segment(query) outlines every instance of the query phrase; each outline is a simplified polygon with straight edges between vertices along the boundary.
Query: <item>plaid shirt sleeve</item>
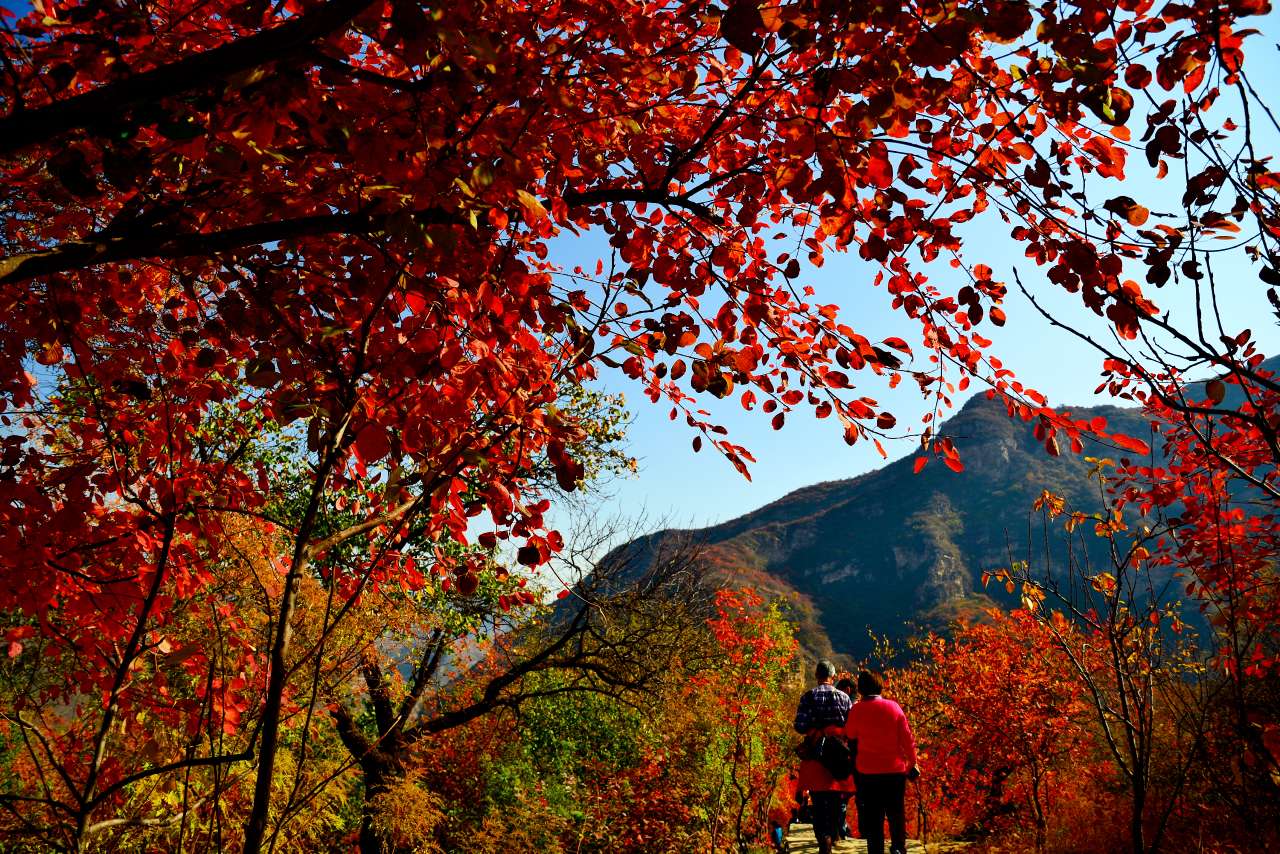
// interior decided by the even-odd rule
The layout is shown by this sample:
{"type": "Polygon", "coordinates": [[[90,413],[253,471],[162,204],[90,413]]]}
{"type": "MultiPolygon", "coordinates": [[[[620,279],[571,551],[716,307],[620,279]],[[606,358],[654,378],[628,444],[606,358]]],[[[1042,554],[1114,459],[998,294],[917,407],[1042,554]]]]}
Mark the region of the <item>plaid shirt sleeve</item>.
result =
{"type": "Polygon", "coordinates": [[[851,707],[851,702],[848,696],[829,685],[823,684],[805,693],[801,698],[797,710],[794,727],[797,732],[803,733],[824,728],[828,726],[843,726],[851,707]]]}
{"type": "Polygon", "coordinates": [[[813,715],[813,707],[812,692],[808,690],[801,698],[799,702],[795,719],[794,726],[795,730],[800,733],[807,733],[811,727],[811,722],[813,715]]]}

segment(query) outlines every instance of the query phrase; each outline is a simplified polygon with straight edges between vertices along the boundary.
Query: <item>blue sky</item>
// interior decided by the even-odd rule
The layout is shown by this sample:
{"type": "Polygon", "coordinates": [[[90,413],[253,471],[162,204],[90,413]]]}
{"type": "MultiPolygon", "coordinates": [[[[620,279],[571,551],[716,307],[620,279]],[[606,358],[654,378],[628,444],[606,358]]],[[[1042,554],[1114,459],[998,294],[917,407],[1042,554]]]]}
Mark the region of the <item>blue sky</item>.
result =
{"type": "MultiPolygon", "coordinates": [[[[811,483],[856,476],[886,463],[869,443],[846,446],[837,421],[819,421],[802,408],[788,415],[783,431],[773,431],[762,412],[746,413],[736,401],[708,401],[707,407],[730,432],[730,439],[747,447],[757,457],[749,482],[713,451],[692,451],[693,432],[680,421],[668,421],[669,405],[651,405],[635,384],[618,375],[604,377],[603,387],[623,393],[635,417],[629,432],[630,452],[639,459],[639,475],[607,485],[600,512],[626,517],[645,516],[651,525],[698,527],[731,519],[811,483]]],[[[1092,334],[1109,340],[1108,326],[1085,309],[1077,296],[1051,285],[1008,235],[1010,229],[991,211],[968,225],[965,260],[989,265],[1010,287],[1003,330],[984,322],[980,333],[996,341],[992,351],[1026,384],[1046,394],[1054,406],[1117,403],[1093,392],[1100,380],[1101,357],[1095,350],[1041,318],[1013,285],[1014,268],[1042,304],[1059,317],[1092,334]]],[[[806,268],[798,282],[815,286],[819,301],[839,304],[843,320],[873,340],[897,334],[916,346],[919,327],[889,307],[889,294],[871,285],[875,270],[854,255],[828,255],[823,269],[806,268]]],[[[1280,333],[1254,267],[1239,250],[1214,262],[1224,325],[1232,335],[1249,327],[1264,354],[1280,354],[1280,333]]],[[[1155,183],[1140,149],[1129,152],[1129,180],[1104,187],[1096,176],[1089,178],[1089,195],[1098,202],[1123,192],[1157,210],[1179,210],[1182,188],[1175,179],[1155,183]]],[[[1247,41],[1248,69],[1255,83],[1280,79],[1275,33],[1280,32],[1273,14],[1260,24],[1266,32],[1247,41]]],[[[877,398],[898,416],[899,426],[917,427],[924,406],[912,383],[892,391],[875,383],[858,390],[877,398]]],[[[558,242],[553,259],[569,267],[593,268],[602,243],[589,236],[558,242]]],[[[1194,317],[1191,291],[1172,282],[1161,290],[1148,288],[1148,296],[1185,324],[1194,317]]],[[[943,262],[924,270],[933,280],[958,288],[955,272],[943,262]]],[[[903,440],[887,445],[890,460],[914,453],[915,440],[903,440]]],[[[1224,96],[1217,111],[1219,120],[1238,113],[1238,102],[1224,96]]],[[[1131,124],[1140,131],[1145,110],[1139,104],[1131,124]]],[[[1127,274],[1141,283],[1146,269],[1136,264],[1127,274]]],[[[1261,151],[1276,151],[1276,139],[1268,138],[1261,151]]],[[[858,383],[876,378],[857,375],[858,383]]]]}
{"type": "MultiPolygon", "coordinates": [[[[730,432],[729,438],[747,447],[758,461],[751,465],[752,481],[745,480],[727,461],[705,448],[696,454],[691,445],[694,434],[682,421],[668,421],[669,405],[651,404],[637,385],[618,375],[607,374],[600,385],[624,395],[634,418],[628,432],[629,452],[639,459],[639,475],[606,485],[603,512],[624,516],[643,515],[666,526],[699,527],[733,518],[800,488],[820,481],[852,477],[886,464],[869,442],[846,446],[838,421],[815,419],[807,408],[790,412],[783,430],[775,432],[762,412],[745,413],[735,399],[702,402],[730,432]]],[[[1013,287],[1013,268],[1049,310],[1089,331],[1106,336],[1106,326],[1083,307],[1077,297],[1051,287],[1038,269],[1005,241],[973,234],[967,258],[990,265],[1012,288],[1005,307],[1009,322],[1000,330],[985,324],[979,330],[995,342],[992,351],[1027,385],[1042,391],[1056,407],[1117,403],[1106,395],[1093,394],[1100,380],[1101,356],[1069,333],[1051,327],[1013,287]]],[[[814,285],[821,299],[841,305],[841,318],[872,339],[899,335],[915,346],[918,337],[916,324],[889,308],[889,294],[870,285],[875,271],[855,257],[832,255],[821,270],[810,270],[799,280],[814,285]]],[[[1238,259],[1218,267],[1221,289],[1224,323],[1233,333],[1250,327],[1264,354],[1280,353],[1280,336],[1255,273],[1238,259]]],[[[916,427],[926,407],[911,383],[890,390],[870,376],[856,375],[860,391],[878,399],[898,416],[899,426],[916,427]]],[[[914,453],[916,441],[907,439],[885,444],[890,460],[914,453]]],[[[1176,304],[1160,291],[1155,295],[1159,305],[1176,304]]],[[[956,399],[956,405],[979,390],[976,384],[956,399]]],[[[941,269],[930,272],[948,282],[941,269]]],[[[1187,316],[1185,304],[1177,314],[1187,316]]]]}
{"type": "MultiPolygon", "coordinates": [[[[699,526],[729,519],[776,499],[793,490],[819,481],[851,477],[885,464],[869,442],[847,447],[836,420],[818,421],[804,408],[789,414],[785,430],[774,432],[761,412],[745,413],[735,399],[705,403],[735,442],[746,446],[757,458],[749,483],[722,458],[710,451],[692,452],[693,431],[667,418],[668,406],[649,404],[635,384],[616,374],[600,383],[606,390],[624,393],[635,419],[629,430],[630,452],[640,460],[638,476],[609,483],[599,501],[601,513],[684,526],[699,526]]],[[[1047,394],[1053,404],[1086,405],[1111,402],[1092,393],[1099,380],[1100,356],[1067,333],[1050,327],[1012,287],[1014,268],[1050,310],[1089,331],[1105,335],[1106,327],[1083,308],[1077,298],[1049,285],[1008,236],[1009,227],[992,214],[969,224],[965,259],[987,264],[1011,286],[1004,329],[985,324],[979,330],[996,342],[993,350],[1025,383],[1047,394]]],[[[916,324],[890,309],[888,293],[871,285],[874,270],[851,255],[829,255],[823,269],[806,268],[799,282],[815,286],[820,301],[841,305],[843,320],[873,340],[898,335],[914,345],[918,338],[916,324]]],[[[1233,332],[1250,326],[1264,353],[1280,354],[1280,336],[1256,276],[1240,252],[1216,267],[1226,325],[1233,332]]],[[[1248,41],[1248,66],[1255,81],[1280,80],[1275,33],[1280,32],[1273,15],[1254,23],[1266,32],[1248,41]]],[[[899,426],[916,427],[924,406],[911,383],[892,391],[874,383],[858,390],[879,399],[898,416],[899,426]]],[[[569,269],[576,265],[593,268],[604,242],[591,236],[557,241],[553,259],[569,269]]],[[[1159,185],[1142,180],[1126,182],[1124,192],[1143,201],[1163,197],[1174,210],[1179,189],[1174,181],[1159,185]]],[[[1175,300],[1172,285],[1153,294],[1159,304],[1186,318],[1187,300],[1175,300]]],[[[925,272],[941,283],[951,286],[955,272],[941,264],[925,272]]],[[[914,440],[888,444],[890,460],[914,452],[914,440]]],[[[0,0],[0,7],[24,12],[29,5],[19,0],[0,0]]],[[[1130,154],[1131,172],[1146,170],[1140,151],[1130,154]]],[[[1099,200],[1119,193],[1099,189],[1095,178],[1089,192],[1099,200]]],[[[1133,124],[1138,127],[1143,109],[1139,104],[1133,124]]]]}

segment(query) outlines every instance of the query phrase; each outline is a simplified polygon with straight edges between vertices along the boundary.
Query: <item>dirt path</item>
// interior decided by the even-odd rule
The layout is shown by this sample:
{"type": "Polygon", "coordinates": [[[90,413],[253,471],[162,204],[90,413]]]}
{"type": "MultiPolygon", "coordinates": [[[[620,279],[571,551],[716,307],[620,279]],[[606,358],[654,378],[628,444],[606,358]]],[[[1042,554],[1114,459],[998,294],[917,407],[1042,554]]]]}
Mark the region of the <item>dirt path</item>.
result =
{"type": "MultiPolygon", "coordinates": [[[[790,854],[817,854],[817,844],[811,825],[801,824],[791,824],[788,838],[790,854]]],[[[965,846],[959,843],[939,842],[931,842],[927,847],[915,840],[909,840],[907,854],[950,854],[961,851],[965,846]]],[[[861,840],[845,840],[836,844],[833,850],[835,854],[866,854],[866,843],[861,840]]]]}

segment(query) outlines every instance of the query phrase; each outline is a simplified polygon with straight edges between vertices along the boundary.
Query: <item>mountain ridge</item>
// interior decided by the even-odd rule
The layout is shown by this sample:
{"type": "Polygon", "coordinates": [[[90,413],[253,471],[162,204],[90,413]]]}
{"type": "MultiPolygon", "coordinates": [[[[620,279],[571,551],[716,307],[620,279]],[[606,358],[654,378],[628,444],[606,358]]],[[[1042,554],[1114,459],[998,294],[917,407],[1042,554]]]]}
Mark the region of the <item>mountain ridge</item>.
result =
{"type": "MultiPolygon", "coordinates": [[[[652,554],[674,538],[698,541],[708,575],[717,584],[748,584],[793,601],[802,644],[814,654],[843,653],[855,658],[865,655],[874,644],[869,632],[901,641],[919,627],[939,627],[959,616],[978,614],[984,607],[1015,602],[1004,590],[984,591],[979,580],[983,571],[1004,566],[1025,555],[1029,542],[1040,544],[1028,527],[1033,503],[1045,488],[1062,495],[1073,508],[1091,514],[1103,506],[1097,483],[1089,480],[1086,456],[1122,456],[1128,453],[1086,436],[1084,454],[1049,455],[1026,423],[1010,417],[1003,403],[976,394],[938,427],[958,448],[965,470],[955,473],[935,461],[916,474],[913,453],[851,478],[826,481],[802,487],[747,513],[701,529],[666,529],[621,547],[652,554]]],[[[1121,433],[1157,444],[1139,408],[1110,405],[1059,408],[1078,420],[1107,419],[1107,433],[1121,433]]],[[[1102,540],[1094,544],[1085,537],[1085,557],[1096,566],[1109,560],[1102,540]]],[[[1048,557],[1061,567],[1067,559],[1065,543],[1048,557]]],[[[1266,363],[1280,369],[1280,357],[1266,363]]]]}
{"type": "MultiPolygon", "coordinates": [[[[802,642],[816,653],[841,652],[858,657],[871,646],[869,631],[901,638],[910,623],[935,623],[996,603],[978,588],[981,571],[1008,562],[1007,539],[981,519],[996,500],[1024,516],[1045,486],[1065,492],[1072,503],[1090,510],[1096,503],[1078,486],[1087,484],[1083,457],[1049,457],[1024,424],[1010,420],[1002,404],[976,395],[940,427],[940,434],[952,437],[966,465],[959,474],[935,463],[916,474],[911,454],[859,476],[805,486],[753,511],[699,531],[663,531],[655,537],[690,536],[700,540],[711,575],[726,583],[747,583],[794,598],[802,642]],[[1009,484],[1010,473],[1021,475],[1017,482],[1009,484]]],[[[1107,417],[1109,430],[1131,433],[1142,424],[1135,411],[1109,406],[1070,410],[1079,417],[1107,417]]]]}

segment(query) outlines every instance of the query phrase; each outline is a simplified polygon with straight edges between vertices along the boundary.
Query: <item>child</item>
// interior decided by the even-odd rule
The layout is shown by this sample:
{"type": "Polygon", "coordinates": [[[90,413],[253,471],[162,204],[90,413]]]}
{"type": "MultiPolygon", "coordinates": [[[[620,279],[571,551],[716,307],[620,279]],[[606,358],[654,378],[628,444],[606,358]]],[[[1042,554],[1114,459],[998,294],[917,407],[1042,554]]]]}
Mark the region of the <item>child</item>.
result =
{"type": "Polygon", "coordinates": [[[788,850],[788,834],[789,826],[795,818],[799,808],[796,787],[798,780],[794,772],[777,785],[768,813],[769,837],[776,854],[785,854],[788,850]]]}

